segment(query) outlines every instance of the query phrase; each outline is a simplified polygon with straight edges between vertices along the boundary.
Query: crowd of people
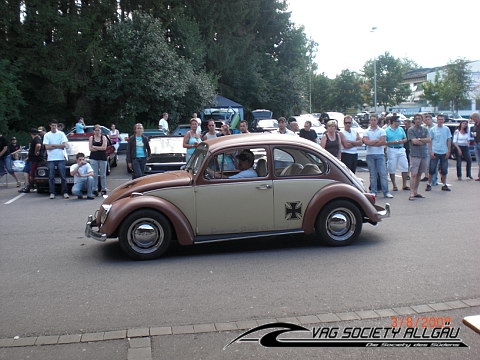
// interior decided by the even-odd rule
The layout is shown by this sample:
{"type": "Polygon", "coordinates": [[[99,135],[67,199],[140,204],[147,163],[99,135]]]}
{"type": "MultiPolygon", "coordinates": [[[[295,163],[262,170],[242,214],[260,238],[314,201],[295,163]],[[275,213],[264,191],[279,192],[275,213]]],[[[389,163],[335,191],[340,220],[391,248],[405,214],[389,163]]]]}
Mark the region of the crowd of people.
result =
{"type": "MultiPolygon", "coordinates": [[[[4,136],[0,134],[0,175],[12,174],[18,187],[22,187],[18,191],[22,193],[30,193],[34,186],[34,180],[37,169],[42,163],[48,167],[48,183],[50,199],[54,199],[57,195],[56,190],[55,176],[57,170],[60,177],[60,191],[65,199],[69,199],[66,174],[66,168],[68,157],[67,150],[69,146],[67,137],[64,132],[64,126],[56,120],[51,120],[49,124],[50,132],[42,126],[30,129],[29,134],[31,138],[27,152],[26,159],[22,159],[23,169],[13,169],[12,164],[19,159],[20,153],[23,149],[17,144],[17,138],[11,137],[9,145],[4,136]],[[24,183],[23,188],[20,180],[15,174],[19,171],[24,173],[24,183]]],[[[77,164],[70,166],[70,173],[74,178],[74,185],[72,189],[72,193],[83,199],[83,192],[87,192],[87,200],[99,195],[107,195],[106,180],[107,158],[106,151],[108,142],[106,136],[102,134],[100,125],[95,125],[93,135],[88,137],[90,154],[89,155],[89,163],[85,163],[85,154],[81,153],[76,154],[77,164]],[[100,188],[97,188],[99,182],[93,179],[100,179],[100,188]],[[78,166],[78,161],[82,161],[82,166],[78,166]]],[[[85,130],[84,119],[80,117],[75,125],[75,133],[82,134],[85,130]]],[[[117,141],[112,140],[113,143],[118,143],[118,131],[112,123],[110,136],[117,136],[117,141]]]]}
{"type": "MultiPolygon", "coordinates": [[[[425,192],[431,191],[433,186],[438,185],[438,175],[440,173],[441,191],[452,191],[447,183],[448,161],[452,148],[456,153],[456,171],[458,181],[462,180],[462,159],[466,159],[466,178],[472,181],[472,161],[469,149],[469,138],[473,137],[476,157],[479,167],[479,172],[475,181],[480,181],[480,116],[476,111],[468,120],[461,121],[452,135],[448,127],[444,126],[445,117],[441,114],[437,115],[437,122],[433,123],[431,114],[414,114],[413,123],[409,120],[404,120],[404,127],[401,127],[399,117],[394,114],[385,119],[386,125],[379,124],[379,117],[375,114],[370,115],[369,126],[361,138],[359,133],[352,127],[352,117],[348,115],[344,117],[344,128],[339,130],[336,120],[331,120],[326,123],[326,130],[319,140],[310,121],[305,121],[304,128],[299,129],[297,123],[288,123],[284,116],[278,119],[278,134],[298,136],[317,143],[344,163],[352,172],[356,172],[358,160],[358,147],[365,143],[366,149],[366,159],[370,176],[370,191],[374,194],[381,191],[386,198],[393,198],[392,192],[400,191],[396,180],[396,172],[400,171],[402,181],[401,189],[409,192],[409,201],[425,197],[418,192],[420,182],[426,182],[425,192]],[[388,183],[389,178],[392,186],[390,191],[388,183]]],[[[30,132],[31,140],[24,169],[25,185],[19,192],[29,193],[32,188],[35,172],[41,162],[46,161],[49,171],[49,182],[50,200],[56,197],[55,183],[55,168],[59,172],[61,180],[61,192],[64,198],[69,198],[66,180],[66,151],[68,140],[63,130],[63,124],[59,124],[55,119],[49,123],[50,131],[46,132],[44,127],[32,128],[30,132]]],[[[83,153],[76,154],[77,163],[70,168],[70,173],[74,178],[74,194],[83,199],[83,192],[87,193],[87,199],[107,193],[106,178],[107,157],[106,153],[107,141],[106,136],[102,134],[100,125],[95,125],[93,135],[89,137],[90,160],[89,164],[84,161],[85,157],[83,153]],[[100,189],[97,181],[92,180],[100,177],[100,189]]],[[[127,146],[127,165],[131,172],[133,179],[144,176],[146,162],[151,154],[148,138],[144,134],[143,124],[137,123],[134,127],[134,135],[130,137],[127,146]]],[[[233,134],[228,124],[224,124],[218,132],[214,120],[208,120],[208,130],[201,134],[201,121],[195,112],[190,120],[190,130],[184,135],[183,146],[186,150],[187,162],[201,141],[233,134]]],[[[15,136],[8,141],[0,132],[0,178],[10,173],[19,188],[21,183],[13,168],[13,162],[17,159],[22,149],[17,143],[15,136]]],[[[159,121],[159,128],[169,133],[168,113],[164,113],[159,121]]],[[[112,123],[110,134],[112,141],[118,146],[119,132],[112,123]]],[[[76,133],[83,133],[85,128],[84,119],[80,117],[75,126],[76,133]]],[[[239,133],[248,133],[248,123],[243,120],[239,122],[239,133]]]]}
{"type": "MultiPolygon", "coordinates": [[[[352,117],[348,115],[344,117],[344,128],[339,131],[337,121],[331,120],[326,123],[326,131],[319,139],[310,121],[306,121],[303,129],[298,129],[298,124],[288,124],[284,117],[278,118],[278,134],[296,135],[318,143],[330,153],[342,161],[352,172],[356,172],[358,160],[358,147],[364,144],[366,148],[366,159],[370,176],[370,191],[374,194],[381,191],[386,198],[393,198],[392,192],[409,191],[409,201],[425,197],[418,192],[419,182],[426,181],[425,191],[431,191],[433,186],[438,185],[438,175],[440,173],[441,191],[452,191],[447,183],[448,161],[452,147],[456,151],[457,179],[462,181],[462,159],[466,159],[466,179],[473,180],[471,169],[472,161],[469,150],[469,136],[474,137],[477,163],[480,163],[480,121],[478,112],[470,115],[470,121],[473,125],[470,135],[468,121],[461,121],[452,136],[449,128],[443,125],[446,118],[442,114],[437,115],[437,123],[433,122],[431,113],[417,113],[412,120],[405,120],[403,126],[400,125],[400,117],[394,114],[384,119],[375,114],[370,115],[369,125],[362,137],[352,126],[352,117]],[[397,170],[401,175],[401,186],[397,186],[397,170]]],[[[231,134],[228,125],[223,125],[219,133],[215,129],[215,123],[212,119],[208,123],[208,131],[202,135],[198,135],[199,122],[192,118],[190,122],[191,130],[184,135],[184,146],[187,150],[187,161],[200,141],[231,134]]],[[[240,120],[238,133],[248,133],[248,123],[240,120]]],[[[480,171],[476,181],[480,181],[480,171]]]]}

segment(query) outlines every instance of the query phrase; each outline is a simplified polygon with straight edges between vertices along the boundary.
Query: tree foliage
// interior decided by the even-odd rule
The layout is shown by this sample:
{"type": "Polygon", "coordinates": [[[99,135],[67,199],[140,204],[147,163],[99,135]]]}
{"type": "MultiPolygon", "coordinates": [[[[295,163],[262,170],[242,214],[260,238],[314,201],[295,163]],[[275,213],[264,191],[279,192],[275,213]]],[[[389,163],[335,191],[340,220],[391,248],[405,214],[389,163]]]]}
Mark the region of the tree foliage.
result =
{"type": "Polygon", "coordinates": [[[455,113],[458,111],[461,106],[467,104],[468,99],[468,95],[471,90],[471,85],[472,81],[467,60],[461,59],[457,59],[436,72],[435,79],[429,82],[424,82],[423,87],[424,93],[423,98],[431,103],[436,108],[440,107],[448,109],[455,113]]]}
{"type": "MultiPolygon", "coordinates": [[[[393,106],[400,103],[405,100],[410,93],[408,85],[402,84],[403,80],[403,76],[406,71],[411,70],[413,65],[410,61],[395,58],[385,51],[385,54],[381,55],[375,60],[367,61],[363,69],[363,74],[371,85],[370,99],[374,98],[374,80],[376,76],[377,106],[383,106],[386,112],[388,106],[393,106]]],[[[368,93],[365,94],[368,98],[368,93]]]]}
{"type": "Polygon", "coordinates": [[[154,121],[163,111],[169,111],[173,120],[178,121],[201,109],[213,100],[216,92],[243,104],[247,111],[257,107],[268,107],[278,115],[290,115],[304,109],[308,102],[309,57],[315,50],[315,44],[305,36],[304,29],[290,22],[286,0],[244,0],[240,1],[220,0],[88,0],[12,0],[0,2],[2,37],[0,47],[0,58],[8,60],[19,71],[8,76],[19,80],[16,86],[25,102],[24,108],[14,102],[10,102],[23,123],[10,122],[7,126],[24,129],[46,123],[53,117],[72,125],[76,115],[83,115],[88,121],[106,123],[114,120],[122,127],[137,121],[154,121]]]}

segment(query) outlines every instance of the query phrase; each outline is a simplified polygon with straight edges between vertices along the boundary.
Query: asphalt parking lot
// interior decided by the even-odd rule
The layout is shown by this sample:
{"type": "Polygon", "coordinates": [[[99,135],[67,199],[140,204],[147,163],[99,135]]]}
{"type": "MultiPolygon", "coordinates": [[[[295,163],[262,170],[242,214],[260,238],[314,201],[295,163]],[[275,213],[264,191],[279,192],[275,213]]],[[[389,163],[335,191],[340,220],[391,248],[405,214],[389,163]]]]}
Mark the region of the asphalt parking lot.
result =
{"type": "MultiPolygon", "coordinates": [[[[283,238],[172,249],[165,258],[147,262],[134,262],[124,256],[114,240],[103,243],[85,239],[82,232],[87,215],[100,206],[101,200],[83,201],[72,198],[49,200],[47,194],[18,194],[14,185],[0,185],[0,205],[2,209],[0,249],[0,301],[4,305],[0,317],[0,359],[173,359],[307,358],[372,359],[394,358],[477,359],[480,348],[479,335],[462,323],[464,317],[480,313],[480,289],[478,283],[478,232],[469,214],[479,213],[480,183],[472,181],[456,181],[454,163],[450,161],[451,194],[436,188],[422,201],[408,202],[408,192],[398,191],[390,201],[393,216],[375,227],[366,224],[358,243],[348,247],[336,249],[317,245],[310,239],[283,238]],[[392,348],[265,348],[256,342],[227,344],[247,330],[271,322],[286,322],[310,328],[389,327],[393,317],[420,319],[450,319],[453,327],[459,328],[459,337],[469,348],[404,349],[392,348]]],[[[110,189],[129,179],[122,157],[118,166],[107,179],[110,189]]],[[[368,183],[368,171],[361,167],[357,174],[368,183]]],[[[387,200],[380,195],[377,202],[384,204],[387,200]]]]}

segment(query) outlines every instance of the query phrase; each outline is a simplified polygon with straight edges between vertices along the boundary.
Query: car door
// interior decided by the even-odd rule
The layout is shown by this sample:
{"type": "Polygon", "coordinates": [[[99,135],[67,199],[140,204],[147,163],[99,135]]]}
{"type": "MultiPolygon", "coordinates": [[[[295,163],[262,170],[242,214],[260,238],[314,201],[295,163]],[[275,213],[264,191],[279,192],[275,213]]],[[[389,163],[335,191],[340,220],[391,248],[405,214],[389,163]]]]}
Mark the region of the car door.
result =
{"type": "Polygon", "coordinates": [[[279,147],[274,149],[275,177],[273,183],[275,195],[274,198],[274,225],[276,230],[293,230],[302,228],[304,214],[306,209],[314,195],[324,186],[332,182],[325,175],[326,163],[314,153],[297,148],[279,147]]]}
{"type": "MultiPolygon", "coordinates": [[[[260,176],[252,178],[232,179],[219,179],[215,178],[207,180],[195,188],[195,205],[197,217],[197,227],[196,232],[198,236],[207,235],[234,234],[239,233],[255,233],[274,230],[273,217],[273,193],[272,181],[269,175],[271,169],[267,164],[267,171],[260,176]]],[[[225,166],[227,177],[233,172],[231,165],[231,158],[219,153],[216,157],[216,164],[212,166],[218,170],[219,159],[223,160],[221,167],[225,166]]]]}

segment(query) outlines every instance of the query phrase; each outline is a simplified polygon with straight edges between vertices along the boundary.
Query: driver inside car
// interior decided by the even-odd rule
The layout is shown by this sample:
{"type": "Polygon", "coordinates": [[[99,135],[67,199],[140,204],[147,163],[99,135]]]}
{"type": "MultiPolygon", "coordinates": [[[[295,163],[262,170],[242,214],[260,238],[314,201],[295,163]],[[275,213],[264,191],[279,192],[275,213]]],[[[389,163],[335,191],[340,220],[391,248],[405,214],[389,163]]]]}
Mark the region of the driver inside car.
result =
{"type": "Polygon", "coordinates": [[[235,162],[235,167],[240,171],[236,174],[231,176],[227,176],[223,174],[214,171],[210,169],[207,169],[207,173],[210,178],[227,178],[231,179],[252,178],[258,177],[258,175],[254,168],[253,168],[255,156],[250,150],[243,150],[235,156],[236,161],[235,162]]]}

